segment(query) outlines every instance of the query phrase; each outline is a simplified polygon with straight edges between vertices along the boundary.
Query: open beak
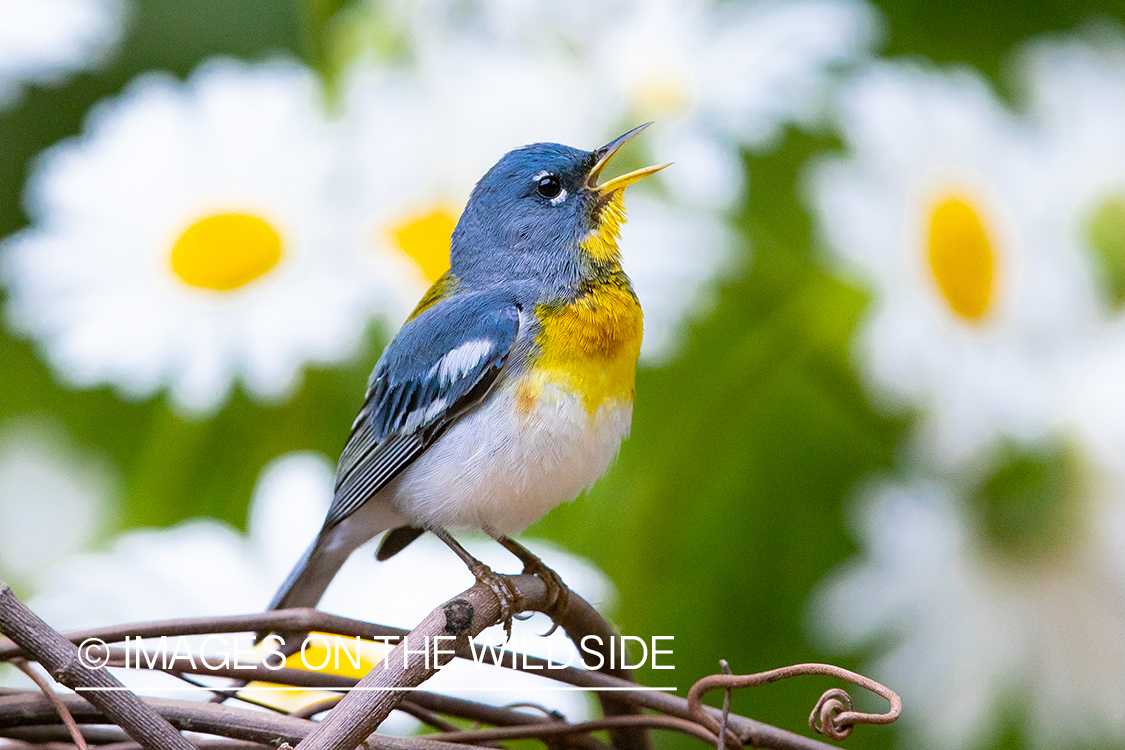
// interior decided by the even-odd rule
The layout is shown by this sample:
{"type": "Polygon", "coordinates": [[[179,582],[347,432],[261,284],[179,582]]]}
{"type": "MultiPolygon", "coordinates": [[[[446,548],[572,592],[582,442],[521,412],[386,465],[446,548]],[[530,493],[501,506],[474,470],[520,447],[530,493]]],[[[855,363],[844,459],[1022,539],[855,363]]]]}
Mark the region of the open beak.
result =
{"type": "Polygon", "coordinates": [[[671,163],[645,167],[617,177],[601,185],[596,184],[598,177],[613,156],[627,143],[642,131],[654,123],[648,122],[637,127],[620,136],[594,152],[597,158],[587,178],[587,188],[601,195],[608,195],[661,170],[671,165],[671,163]]]}

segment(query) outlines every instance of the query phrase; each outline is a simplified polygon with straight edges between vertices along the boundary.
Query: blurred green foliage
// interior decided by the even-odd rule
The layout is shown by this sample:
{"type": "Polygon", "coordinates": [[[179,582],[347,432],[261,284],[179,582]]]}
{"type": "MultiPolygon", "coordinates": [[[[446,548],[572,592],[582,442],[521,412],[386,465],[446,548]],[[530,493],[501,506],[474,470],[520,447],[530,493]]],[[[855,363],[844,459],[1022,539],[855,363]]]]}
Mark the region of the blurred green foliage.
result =
{"type": "MultiPolygon", "coordinates": [[[[675,636],[675,671],[640,675],[652,684],[688,685],[727,658],[738,673],[803,661],[840,660],[810,645],[803,621],[805,603],[814,584],[854,551],[845,520],[848,494],[859,479],[891,466],[907,418],[888,418],[875,412],[850,368],[850,342],[866,297],[827,272],[802,201],[801,178],[808,157],[839,146],[831,135],[790,131],[772,153],[745,155],[751,186],[735,222],[742,233],[744,262],[717,290],[713,311],[693,328],[680,357],[668,367],[640,372],[633,432],[612,472],[590,495],[552,513],[528,534],[549,537],[596,561],[620,587],[619,624],[627,634],[675,636]]],[[[257,472],[267,460],[293,449],[315,449],[334,457],[342,446],[386,332],[373,328],[366,352],[346,367],[308,373],[298,396],[282,406],[262,406],[238,393],[215,419],[190,423],[173,414],[162,400],[127,404],[106,390],[76,392],[59,386],[28,343],[0,334],[0,420],[31,413],[56,414],[79,441],[104,451],[124,473],[127,491],[124,525],[168,525],[194,515],[211,515],[241,526],[257,472]]],[[[341,0],[142,0],[121,53],[102,73],[78,75],[61,87],[29,90],[20,105],[0,113],[0,236],[22,227],[21,192],[37,151],[80,131],[83,117],[94,102],[120,91],[133,76],[153,68],[184,76],[202,59],[221,53],[255,60],[278,53],[300,56],[322,71],[332,69],[328,43],[341,0]]],[[[1100,0],[999,3],[882,0],[887,26],[886,53],[975,65],[1008,91],[1003,60],[1014,45],[1034,34],[1071,29],[1095,19],[1125,17],[1125,1],[1100,0]]],[[[811,679],[735,695],[733,710],[798,731],[824,683],[811,679]]],[[[860,728],[849,747],[891,746],[894,730],[860,728]]],[[[1007,732],[1003,746],[1018,747],[1017,733],[1007,732]]],[[[666,736],[667,747],[696,741],[666,736]]]]}

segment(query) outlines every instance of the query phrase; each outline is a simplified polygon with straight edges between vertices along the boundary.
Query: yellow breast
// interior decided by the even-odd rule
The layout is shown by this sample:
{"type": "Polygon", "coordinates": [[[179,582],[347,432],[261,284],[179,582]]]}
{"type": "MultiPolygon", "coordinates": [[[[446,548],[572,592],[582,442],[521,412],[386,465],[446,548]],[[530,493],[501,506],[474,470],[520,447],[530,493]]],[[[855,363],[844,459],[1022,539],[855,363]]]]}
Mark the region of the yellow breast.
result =
{"type": "Polygon", "coordinates": [[[573,301],[560,305],[539,304],[535,312],[542,328],[535,341],[538,349],[529,374],[518,392],[518,401],[528,405],[538,402],[543,386],[552,385],[581,398],[588,413],[593,414],[604,404],[611,401],[633,403],[636,366],[643,333],[643,315],[634,293],[626,284],[614,281],[598,285],[573,301]]]}

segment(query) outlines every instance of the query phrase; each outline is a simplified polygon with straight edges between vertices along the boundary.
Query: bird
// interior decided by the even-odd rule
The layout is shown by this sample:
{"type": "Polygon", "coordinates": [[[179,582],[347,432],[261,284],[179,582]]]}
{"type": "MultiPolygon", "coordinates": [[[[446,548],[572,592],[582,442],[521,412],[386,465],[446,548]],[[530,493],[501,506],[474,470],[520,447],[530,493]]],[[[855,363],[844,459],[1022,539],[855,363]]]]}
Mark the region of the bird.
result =
{"type": "Polygon", "coordinates": [[[553,611],[565,608],[566,586],[538,557],[511,538],[564,502],[572,501],[605,473],[630,430],[635,390],[635,374],[643,333],[643,315],[636,293],[621,264],[620,229],[625,220],[623,189],[669,165],[649,166],[597,184],[602,171],[618,151],[652,123],[646,123],[591,151],[544,141],[509,151],[477,182],[451,236],[450,269],[435,282],[382,353],[370,377],[364,400],[337,465],[333,498],[319,534],[275,595],[269,609],[316,606],[338,570],[355,549],[386,531],[375,557],[388,560],[428,530],[447,544],[496,595],[509,628],[520,594],[467,551],[451,536],[449,529],[480,529],[498,541],[547,584],[553,611]]]}

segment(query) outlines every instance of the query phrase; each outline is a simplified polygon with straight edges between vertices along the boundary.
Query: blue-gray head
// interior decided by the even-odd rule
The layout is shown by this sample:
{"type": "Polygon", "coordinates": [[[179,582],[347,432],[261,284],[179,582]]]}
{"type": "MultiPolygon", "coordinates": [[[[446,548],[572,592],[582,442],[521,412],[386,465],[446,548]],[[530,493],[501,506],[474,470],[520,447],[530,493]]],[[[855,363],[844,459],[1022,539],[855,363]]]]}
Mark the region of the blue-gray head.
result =
{"type": "Polygon", "coordinates": [[[453,273],[462,280],[482,285],[514,278],[527,279],[539,278],[558,283],[574,282],[589,274],[595,266],[619,263],[616,240],[620,224],[624,221],[622,194],[626,186],[669,165],[662,165],[643,168],[598,185],[597,180],[605,166],[617,151],[651,122],[634,129],[593,152],[553,143],[536,143],[509,152],[478,181],[452,237],[451,262],[453,273]]]}

